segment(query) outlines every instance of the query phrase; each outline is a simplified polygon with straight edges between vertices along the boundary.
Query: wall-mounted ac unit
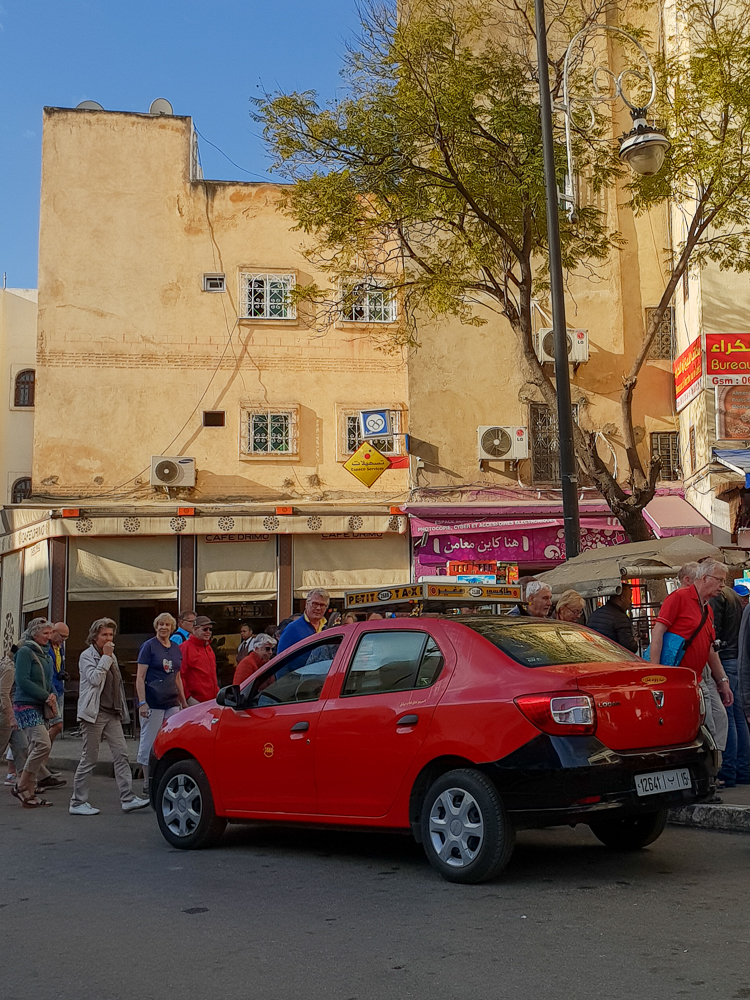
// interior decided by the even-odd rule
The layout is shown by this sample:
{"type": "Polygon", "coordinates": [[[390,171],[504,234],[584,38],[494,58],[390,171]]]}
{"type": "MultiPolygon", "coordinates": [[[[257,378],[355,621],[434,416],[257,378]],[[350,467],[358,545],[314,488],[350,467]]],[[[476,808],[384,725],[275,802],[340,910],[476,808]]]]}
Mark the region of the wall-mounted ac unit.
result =
{"type": "Polygon", "coordinates": [[[175,456],[152,456],[151,463],[150,485],[157,486],[183,488],[195,486],[195,458],[175,456]]]}
{"type": "MultiPolygon", "coordinates": [[[[588,362],[589,356],[588,331],[581,329],[575,329],[567,328],[568,357],[570,362],[576,364],[588,362]]],[[[541,362],[554,363],[554,336],[552,328],[542,328],[534,333],[534,346],[536,355],[541,362]]]]}
{"type": "Polygon", "coordinates": [[[528,458],[528,430],[526,426],[479,426],[478,431],[478,456],[480,461],[511,461],[528,458]]]}

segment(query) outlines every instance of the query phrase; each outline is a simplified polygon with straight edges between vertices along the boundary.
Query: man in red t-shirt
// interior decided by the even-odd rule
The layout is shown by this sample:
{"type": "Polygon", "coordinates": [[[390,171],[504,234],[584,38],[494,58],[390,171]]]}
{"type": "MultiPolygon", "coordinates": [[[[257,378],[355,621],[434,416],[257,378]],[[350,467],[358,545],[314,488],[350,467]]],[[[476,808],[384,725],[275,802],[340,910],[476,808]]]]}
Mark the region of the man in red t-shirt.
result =
{"type": "MultiPolygon", "coordinates": [[[[699,626],[708,600],[720,592],[726,581],[726,567],[716,560],[708,559],[696,565],[694,584],[682,587],[668,596],[662,605],[652,631],[650,661],[655,664],[661,662],[661,652],[664,633],[668,631],[689,639],[699,626]]],[[[712,610],[709,605],[703,626],[693,640],[683,656],[680,666],[692,668],[700,681],[704,666],[708,665],[724,706],[731,706],[733,698],[729,683],[718,655],[712,645],[715,638],[712,610]]]]}

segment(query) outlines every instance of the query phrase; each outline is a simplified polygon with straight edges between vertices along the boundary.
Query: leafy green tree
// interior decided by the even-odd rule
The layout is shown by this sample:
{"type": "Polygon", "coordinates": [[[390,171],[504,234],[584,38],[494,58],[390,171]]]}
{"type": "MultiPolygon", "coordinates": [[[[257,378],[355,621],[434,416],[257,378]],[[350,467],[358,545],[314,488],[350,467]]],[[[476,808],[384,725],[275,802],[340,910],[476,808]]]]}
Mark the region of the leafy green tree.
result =
{"type": "MultiPolygon", "coordinates": [[[[507,319],[517,339],[530,379],[554,413],[557,404],[554,382],[537,359],[532,340],[532,303],[547,292],[547,236],[533,17],[525,0],[497,3],[486,0],[411,0],[364,8],[360,41],[349,50],[344,71],[349,85],[346,99],[321,107],[313,92],[268,95],[256,101],[255,112],[280,173],[294,181],[285,197],[285,207],[312,241],[309,257],[339,285],[355,294],[358,283],[374,279],[399,293],[400,325],[391,345],[418,344],[420,321],[453,314],[466,324],[480,325],[475,304],[491,305],[507,319]]],[[[596,438],[575,427],[576,452],[581,471],[596,484],[633,540],[651,536],[641,511],[654,495],[659,460],[644,468],[636,446],[632,417],[633,393],[649,348],[688,260],[712,259],[737,267],[736,220],[740,214],[736,173],[746,166],[737,148],[747,132],[749,91],[734,68],[740,50],[725,48],[716,66],[712,65],[726,32],[703,14],[703,30],[687,58],[663,60],[660,112],[675,143],[665,171],[655,178],[632,181],[633,208],[641,213],[676,197],[694,212],[684,245],[674,249],[671,275],[630,371],[623,373],[622,420],[629,468],[625,483],[618,482],[596,449],[596,438]],[[733,116],[741,106],[745,117],[735,126],[733,116]],[[702,102],[707,83],[710,102],[702,102]]],[[[565,269],[580,273],[600,267],[623,242],[595,206],[582,205],[573,223],[561,212],[561,242],[565,269]]],[[[595,111],[573,121],[576,166],[596,190],[613,185],[622,172],[608,117],[595,111]]],[[[611,5],[548,0],[548,42],[553,92],[560,99],[563,54],[573,33],[600,20],[611,5]]],[[[299,295],[325,303],[326,290],[313,286],[300,289],[299,295]]],[[[557,148],[560,184],[566,170],[562,135],[557,148]]],[[[688,0],[699,12],[710,10],[705,0],[688,0]]],[[[747,31],[737,16],[733,31],[747,31]]]]}

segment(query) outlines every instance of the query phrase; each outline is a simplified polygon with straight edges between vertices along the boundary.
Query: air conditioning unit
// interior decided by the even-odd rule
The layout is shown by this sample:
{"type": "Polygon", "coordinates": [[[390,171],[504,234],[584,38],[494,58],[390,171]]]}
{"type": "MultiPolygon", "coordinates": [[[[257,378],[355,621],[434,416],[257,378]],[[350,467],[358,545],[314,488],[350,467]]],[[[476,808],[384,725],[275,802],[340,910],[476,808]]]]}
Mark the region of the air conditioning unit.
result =
{"type": "Polygon", "coordinates": [[[494,460],[511,461],[528,458],[528,430],[526,426],[479,426],[478,431],[478,453],[480,461],[490,461],[494,460]]]}
{"type": "Polygon", "coordinates": [[[195,486],[195,458],[172,456],[152,456],[151,463],[150,485],[157,486],[183,488],[195,486]]]}
{"type": "MultiPolygon", "coordinates": [[[[576,364],[588,362],[589,358],[588,331],[583,329],[575,329],[567,328],[567,345],[569,362],[576,364]]],[[[536,355],[541,362],[554,363],[554,334],[552,328],[542,328],[534,333],[534,346],[536,355]]]]}

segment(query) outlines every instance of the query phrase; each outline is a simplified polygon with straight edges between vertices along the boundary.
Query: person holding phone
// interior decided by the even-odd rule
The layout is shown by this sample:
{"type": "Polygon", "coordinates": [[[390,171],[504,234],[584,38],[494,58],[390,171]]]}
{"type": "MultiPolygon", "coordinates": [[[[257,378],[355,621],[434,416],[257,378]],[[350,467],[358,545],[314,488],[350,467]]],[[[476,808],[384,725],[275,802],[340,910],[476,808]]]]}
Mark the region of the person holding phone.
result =
{"type": "Polygon", "coordinates": [[[131,771],[122,724],[130,721],[123,680],[114,650],[115,622],[108,618],[101,618],[92,623],[87,639],[87,647],[81,654],[79,660],[79,695],[77,713],[83,736],[81,757],[75,773],[69,813],[73,815],[88,816],[96,815],[101,811],[88,803],[90,776],[97,762],[102,739],[108,744],[112,756],[116,781],[123,812],[129,812],[144,808],[149,805],[148,799],[137,797],[133,792],[131,771]]]}

